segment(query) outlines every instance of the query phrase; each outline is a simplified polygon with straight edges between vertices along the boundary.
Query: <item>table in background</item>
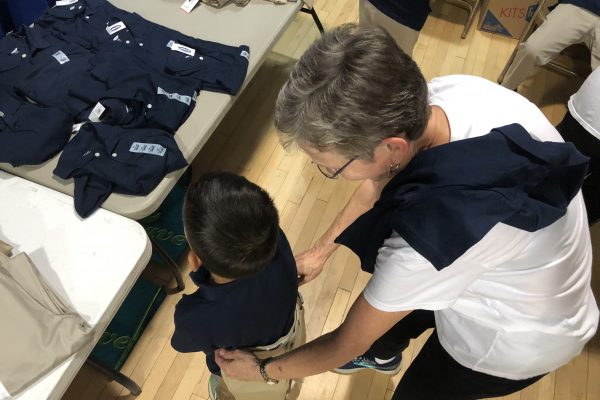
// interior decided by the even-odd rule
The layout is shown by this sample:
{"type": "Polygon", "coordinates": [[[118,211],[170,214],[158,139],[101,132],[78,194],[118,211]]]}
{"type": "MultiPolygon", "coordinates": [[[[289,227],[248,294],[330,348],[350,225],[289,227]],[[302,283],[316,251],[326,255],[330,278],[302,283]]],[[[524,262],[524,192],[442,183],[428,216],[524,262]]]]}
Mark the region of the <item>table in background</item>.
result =
{"type": "Polygon", "coordinates": [[[105,210],[99,210],[87,219],[81,220],[74,211],[71,197],[15,176],[0,171],[0,238],[14,247],[13,254],[26,252],[43,275],[55,289],[94,329],[94,340],[24,392],[14,399],[22,400],[59,399],[77,373],[123,301],[151,256],[150,242],[143,228],[136,222],[105,210]]]}

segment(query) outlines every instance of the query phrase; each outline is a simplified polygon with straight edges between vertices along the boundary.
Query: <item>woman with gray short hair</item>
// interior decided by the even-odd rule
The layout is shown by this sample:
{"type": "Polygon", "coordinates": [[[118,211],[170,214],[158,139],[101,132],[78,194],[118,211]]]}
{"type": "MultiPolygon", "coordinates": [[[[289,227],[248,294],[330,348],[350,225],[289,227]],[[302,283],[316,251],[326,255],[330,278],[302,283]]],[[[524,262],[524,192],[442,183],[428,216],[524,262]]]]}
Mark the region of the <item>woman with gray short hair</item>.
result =
{"type": "Polygon", "coordinates": [[[473,399],[502,396],[522,389],[574,358],[597,330],[598,310],[591,288],[591,243],[580,189],[588,160],[563,140],[537,107],[518,94],[479,77],[459,75],[440,77],[427,83],[415,63],[402,52],[383,29],[343,25],[327,33],[307,50],[293,69],[277,100],[275,123],[284,145],[301,147],[326,177],[363,181],[349,202],[315,246],[296,257],[303,284],[315,278],[339,244],[347,246],[360,257],[362,268],[373,275],[338,328],[293,351],[273,359],[259,360],[241,350],[215,352],[223,373],[236,379],[273,381],[285,378],[299,378],[332,370],[346,374],[365,368],[392,375],[400,369],[402,352],[410,340],[430,328],[436,328],[397,386],[393,399],[473,399]]]}

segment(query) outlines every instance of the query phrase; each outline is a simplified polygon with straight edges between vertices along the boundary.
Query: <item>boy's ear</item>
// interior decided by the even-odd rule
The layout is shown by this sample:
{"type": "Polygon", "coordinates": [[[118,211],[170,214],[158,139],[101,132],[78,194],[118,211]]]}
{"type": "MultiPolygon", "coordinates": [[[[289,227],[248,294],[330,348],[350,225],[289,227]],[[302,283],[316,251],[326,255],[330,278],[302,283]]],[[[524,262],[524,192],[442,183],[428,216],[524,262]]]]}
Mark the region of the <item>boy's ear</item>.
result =
{"type": "Polygon", "coordinates": [[[190,266],[191,271],[195,272],[199,269],[202,264],[202,262],[200,259],[193,250],[189,249],[191,250],[188,253],[188,262],[190,266]]]}

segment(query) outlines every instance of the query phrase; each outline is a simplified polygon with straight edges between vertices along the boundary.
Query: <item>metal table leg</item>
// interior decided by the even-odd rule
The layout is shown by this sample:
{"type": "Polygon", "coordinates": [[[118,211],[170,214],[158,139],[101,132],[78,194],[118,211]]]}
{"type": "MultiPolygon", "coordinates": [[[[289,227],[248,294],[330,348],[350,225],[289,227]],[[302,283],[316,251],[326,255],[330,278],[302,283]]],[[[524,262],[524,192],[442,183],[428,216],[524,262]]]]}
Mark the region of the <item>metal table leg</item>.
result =
{"type": "Polygon", "coordinates": [[[185,289],[185,285],[178,265],[164,250],[156,240],[150,237],[150,239],[153,249],[162,258],[172,274],[176,281],[176,288],[163,288],[167,294],[172,294],[180,292],[185,289]]]}
{"type": "Polygon", "coordinates": [[[120,372],[113,369],[103,364],[88,358],[85,363],[92,367],[105,375],[112,380],[120,384],[130,391],[131,395],[138,396],[142,392],[141,388],[131,379],[120,372]]]}
{"type": "Polygon", "coordinates": [[[314,8],[315,7],[310,8],[306,8],[305,7],[301,8],[301,11],[307,13],[311,15],[317,27],[321,34],[324,33],[324,29],[322,24],[314,8]]]}

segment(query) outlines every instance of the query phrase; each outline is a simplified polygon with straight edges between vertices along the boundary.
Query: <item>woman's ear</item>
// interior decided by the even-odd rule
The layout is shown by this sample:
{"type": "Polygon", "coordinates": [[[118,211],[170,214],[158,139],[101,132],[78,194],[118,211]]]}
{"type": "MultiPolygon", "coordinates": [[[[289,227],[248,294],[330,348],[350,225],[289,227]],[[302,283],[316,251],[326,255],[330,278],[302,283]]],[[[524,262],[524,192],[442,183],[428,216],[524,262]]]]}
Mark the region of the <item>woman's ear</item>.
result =
{"type": "Polygon", "coordinates": [[[408,151],[409,145],[408,141],[403,136],[399,137],[389,137],[384,139],[383,142],[391,153],[398,155],[404,155],[408,151]]]}
{"type": "Polygon", "coordinates": [[[199,269],[202,264],[202,262],[200,259],[193,250],[190,249],[188,253],[188,257],[187,257],[190,267],[191,271],[195,272],[199,269]]]}

